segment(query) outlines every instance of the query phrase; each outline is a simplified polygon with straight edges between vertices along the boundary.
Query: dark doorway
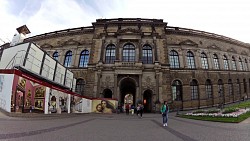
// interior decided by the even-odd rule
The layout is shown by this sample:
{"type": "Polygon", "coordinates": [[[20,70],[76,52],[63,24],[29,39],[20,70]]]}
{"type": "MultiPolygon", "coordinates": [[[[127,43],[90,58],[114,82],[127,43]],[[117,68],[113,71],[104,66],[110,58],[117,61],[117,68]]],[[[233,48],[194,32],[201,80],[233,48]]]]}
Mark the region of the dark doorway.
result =
{"type": "Polygon", "coordinates": [[[112,91],[109,89],[105,89],[103,92],[104,98],[112,98],[112,91]]]}
{"type": "Polygon", "coordinates": [[[152,110],[152,90],[146,90],[145,92],[144,90],[143,98],[144,112],[151,112],[152,110]]]}
{"type": "Polygon", "coordinates": [[[128,103],[135,104],[136,87],[135,81],[133,79],[129,78],[125,78],[125,80],[124,78],[120,84],[120,103],[125,104],[126,100],[125,102],[125,97],[126,95],[132,97],[132,101],[131,101],[128,103]]]}
{"type": "Polygon", "coordinates": [[[16,90],[14,98],[12,99],[14,103],[12,104],[14,104],[13,109],[12,111],[17,112],[22,112],[22,113],[24,112],[24,108],[25,104],[24,105],[25,96],[25,92],[24,90],[19,88],[18,86],[16,89],[16,90]]]}

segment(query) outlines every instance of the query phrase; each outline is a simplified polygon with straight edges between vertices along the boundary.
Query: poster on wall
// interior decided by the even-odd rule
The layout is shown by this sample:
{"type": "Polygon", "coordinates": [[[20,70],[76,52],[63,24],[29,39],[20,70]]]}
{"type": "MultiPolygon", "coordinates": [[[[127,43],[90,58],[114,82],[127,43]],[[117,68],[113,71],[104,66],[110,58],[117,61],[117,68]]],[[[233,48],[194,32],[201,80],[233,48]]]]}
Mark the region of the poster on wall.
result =
{"type": "Polygon", "coordinates": [[[97,113],[115,113],[116,111],[116,101],[114,100],[98,99],[94,100],[92,100],[92,112],[97,113]]]}
{"type": "Polygon", "coordinates": [[[0,108],[8,112],[12,111],[11,110],[11,98],[12,88],[14,76],[13,74],[0,74],[0,108]]]}
{"type": "Polygon", "coordinates": [[[35,91],[34,104],[35,109],[42,110],[44,109],[44,99],[46,87],[41,85],[37,85],[39,86],[35,87],[35,91]]]}
{"type": "Polygon", "coordinates": [[[45,86],[41,85],[23,77],[16,75],[15,76],[13,83],[13,92],[11,98],[11,111],[14,112],[39,112],[39,113],[44,111],[44,106],[45,86]]]}
{"type": "Polygon", "coordinates": [[[4,75],[0,75],[0,91],[1,93],[4,86],[4,75]]]}
{"type": "Polygon", "coordinates": [[[77,96],[72,95],[71,98],[71,112],[74,113],[78,113],[82,112],[82,98],[77,96]]]}

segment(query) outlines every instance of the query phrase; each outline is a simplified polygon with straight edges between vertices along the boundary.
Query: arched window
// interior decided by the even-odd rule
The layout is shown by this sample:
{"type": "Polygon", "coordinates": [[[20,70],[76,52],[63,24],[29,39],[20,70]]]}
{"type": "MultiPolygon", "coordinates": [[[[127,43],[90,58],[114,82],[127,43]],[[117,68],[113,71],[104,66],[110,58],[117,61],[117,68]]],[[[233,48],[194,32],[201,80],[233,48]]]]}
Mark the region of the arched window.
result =
{"type": "Polygon", "coordinates": [[[104,99],[105,98],[112,98],[112,91],[109,89],[105,89],[103,92],[104,99]]]}
{"type": "Polygon", "coordinates": [[[234,56],[232,56],[232,68],[233,70],[237,70],[236,61],[234,56]]]}
{"type": "Polygon", "coordinates": [[[149,45],[145,45],[143,48],[142,53],[142,62],[145,64],[152,64],[153,62],[152,49],[149,45]]]}
{"type": "Polygon", "coordinates": [[[223,57],[224,65],[224,69],[226,70],[230,69],[229,68],[228,60],[225,54],[223,57]]]}
{"type": "Polygon", "coordinates": [[[213,54],[214,67],[215,69],[219,69],[220,68],[219,64],[219,60],[217,55],[215,54],[213,54]]]}
{"type": "Polygon", "coordinates": [[[108,63],[114,63],[116,55],[116,49],[114,45],[112,43],[110,46],[109,44],[106,48],[105,62],[108,63]]]}
{"type": "Polygon", "coordinates": [[[198,84],[197,80],[193,79],[190,84],[191,90],[191,99],[193,100],[197,100],[198,98],[198,84]]]}
{"type": "Polygon", "coordinates": [[[243,79],[243,83],[244,93],[248,92],[247,91],[247,86],[246,79],[243,79]]]}
{"type": "Polygon", "coordinates": [[[239,59],[239,63],[241,72],[243,69],[243,63],[240,57],[239,59]]]}
{"type": "Polygon", "coordinates": [[[59,54],[58,52],[54,52],[53,54],[53,58],[56,60],[58,60],[59,54]]]}
{"type": "Polygon", "coordinates": [[[240,85],[241,87],[240,82],[238,78],[236,82],[237,84],[237,95],[240,96],[241,94],[241,89],[240,85]]]}
{"type": "Polygon", "coordinates": [[[175,80],[172,84],[171,88],[172,87],[173,100],[176,101],[182,101],[182,85],[180,81],[179,80],[175,80]]]}
{"type": "Polygon", "coordinates": [[[194,54],[190,51],[188,51],[187,54],[187,60],[188,68],[193,69],[195,68],[195,61],[194,54]]]}
{"type": "Polygon", "coordinates": [[[224,93],[223,84],[222,80],[220,78],[218,81],[218,96],[221,97],[222,97],[224,93]]]}
{"type": "Polygon", "coordinates": [[[77,78],[76,84],[76,88],[75,92],[81,95],[85,94],[84,93],[84,89],[85,81],[83,79],[79,78],[78,80],[77,78]]]}
{"type": "Polygon", "coordinates": [[[80,55],[79,66],[80,67],[87,67],[88,66],[89,58],[89,51],[87,50],[83,50],[80,55]]]}
{"type": "Polygon", "coordinates": [[[248,63],[246,58],[245,61],[245,71],[248,71],[248,63]]]}
{"type": "Polygon", "coordinates": [[[208,63],[207,55],[203,52],[202,54],[201,52],[201,58],[202,68],[204,69],[208,69],[209,68],[208,63]]]}
{"type": "Polygon", "coordinates": [[[208,96],[208,100],[209,99],[213,97],[212,92],[212,85],[211,80],[207,79],[205,83],[205,89],[206,95],[208,96]]]}
{"type": "Polygon", "coordinates": [[[123,47],[123,61],[126,62],[135,62],[135,46],[133,44],[129,43],[127,44],[123,47]]]}
{"type": "Polygon", "coordinates": [[[170,56],[169,62],[170,60],[169,64],[170,62],[170,68],[180,68],[179,57],[177,52],[173,50],[171,52],[170,50],[169,58],[170,56]]]}
{"type": "Polygon", "coordinates": [[[233,84],[231,79],[228,80],[228,85],[229,95],[233,95],[233,84]]]}
{"type": "Polygon", "coordinates": [[[71,66],[72,56],[72,51],[68,51],[65,55],[64,66],[66,67],[70,67],[71,66]]]}

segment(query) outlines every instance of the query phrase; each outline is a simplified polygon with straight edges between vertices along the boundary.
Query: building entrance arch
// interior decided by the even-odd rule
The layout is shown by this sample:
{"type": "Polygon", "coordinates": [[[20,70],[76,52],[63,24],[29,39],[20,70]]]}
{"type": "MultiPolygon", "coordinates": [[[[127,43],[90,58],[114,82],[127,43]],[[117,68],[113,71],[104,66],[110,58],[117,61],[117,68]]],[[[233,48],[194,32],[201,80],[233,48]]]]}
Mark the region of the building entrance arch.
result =
{"type": "Polygon", "coordinates": [[[136,91],[136,83],[134,79],[127,77],[129,78],[125,78],[121,80],[119,84],[120,84],[119,89],[120,87],[120,97],[119,101],[121,104],[125,104],[127,103],[131,105],[135,105],[136,91]]]}
{"type": "Polygon", "coordinates": [[[145,90],[143,94],[143,98],[144,112],[152,112],[152,107],[153,109],[152,104],[153,106],[152,99],[152,94],[153,94],[152,90],[148,89],[149,90],[145,90]]]}

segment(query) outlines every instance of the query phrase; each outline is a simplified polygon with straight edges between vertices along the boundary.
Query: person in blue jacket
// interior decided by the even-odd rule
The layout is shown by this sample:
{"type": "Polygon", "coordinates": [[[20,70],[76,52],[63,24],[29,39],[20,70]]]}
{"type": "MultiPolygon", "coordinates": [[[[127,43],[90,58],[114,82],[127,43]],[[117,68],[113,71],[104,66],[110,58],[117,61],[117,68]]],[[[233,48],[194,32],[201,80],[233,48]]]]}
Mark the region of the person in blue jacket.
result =
{"type": "Polygon", "coordinates": [[[167,125],[168,119],[169,107],[166,100],[165,102],[164,100],[164,102],[161,108],[161,111],[163,119],[163,126],[169,126],[167,125]]]}

